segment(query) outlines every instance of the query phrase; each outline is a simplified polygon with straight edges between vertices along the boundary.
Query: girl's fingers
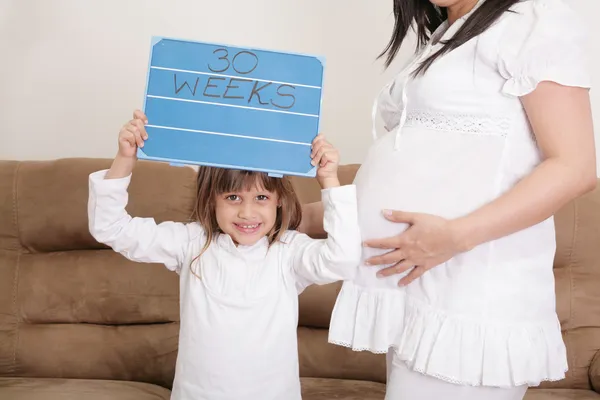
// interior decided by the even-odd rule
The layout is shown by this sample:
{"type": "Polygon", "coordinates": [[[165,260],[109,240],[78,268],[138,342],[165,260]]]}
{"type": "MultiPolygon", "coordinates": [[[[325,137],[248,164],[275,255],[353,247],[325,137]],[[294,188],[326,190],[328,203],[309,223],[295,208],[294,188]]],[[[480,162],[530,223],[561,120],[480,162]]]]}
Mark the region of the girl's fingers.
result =
{"type": "Polygon", "coordinates": [[[328,161],[336,163],[339,162],[339,154],[337,150],[335,148],[331,147],[323,154],[327,156],[328,160],[328,161]]]}
{"type": "Polygon", "coordinates": [[[135,142],[139,147],[143,147],[144,143],[144,142],[139,131],[139,128],[133,124],[128,124],[127,127],[128,132],[130,132],[133,136],[135,142]]]}
{"type": "Polygon", "coordinates": [[[143,123],[147,124],[148,122],[146,115],[140,110],[135,110],[133,114],[133,118],[134,120],[136,119],[142,121],[143,121],[143,123]]]}
{"type": "Polygon", "coordinates": [[[314,143],[320,140],[324,139],[324,135],[323,134],[319,134],[313,139],[313,143],[314,143]]]}
{"type": "Polygon", "coordinates": [[[329,151],[325,151],[322,156],[320,162],[320,166],[323,167],[329,162],[333,162],[333,161],[330,156],[331,152],[329,151]]]}
{"type": "Polygon", "coordinates": [[[120,136],[120,141],[128,144],[132,147],[136,147],[136,142],[135,135],[134,133],[129,131],[130,130],[123,130],[120,136]]]}
{"type": "Polygon", "coordinates": [[[333,163],[337,162],[336,161],[334,156],[335,152],[335,151],[331,149],[328,149],[324,151],[322,156],[321,159],[321,166],[323,166],[330,162],[333,163]]]}
{"type": "Polygon", "coordinates": [[[322,145],[317,147],[315,151],[315,155],[314,157],[315,161],[320,161],[320,160],[325,152],[331,150],[332,148],[332,146],[328,144],[324,144],[322,145]]]}
{"type": "Polygon", "coordinates": [[[327,144],[329,143],[325,140],[323,135],[319,135],[313,140],[312,144],[311,149],[312,147],[312,152],[311,156],[315,154],[317,149],[321,147],[322,145],[327,144]]]}
{"type": "Polygon", "coordinates": [[[135,134],[139,136],[139,140],[141,140],[142,145],[138,144],[139,146],[143,146],[143,141],[147,139],[148,136],[145,129],[143,122],[140,120],[132,120],[131,123],[135,128],[135,134]]]}
{"type": "Polygon", "coordinates": [[[337,163],[339,158],[337,152],[333,146],[326,140],[322,134],[319,134],[314,140],[312,146],[311,156],[312,160],[311,164],[314,166],[318,166],[323,167],[330,163],[337,163]]]}
{"type": "Polygon", "coordinates": [[[312,161],[311,163],[313,166],[320,165],[323,151],[321,150],[323,149],[317,149],[313,156],[312,157],[312,161]]]}
{"type": "Polygon", "coordinates": [[[141,120],[137,119],[138,120],[133,120],[132,122],[138,129],[143,140],[146,140],[148,137],[144,124],[141,120]]]}

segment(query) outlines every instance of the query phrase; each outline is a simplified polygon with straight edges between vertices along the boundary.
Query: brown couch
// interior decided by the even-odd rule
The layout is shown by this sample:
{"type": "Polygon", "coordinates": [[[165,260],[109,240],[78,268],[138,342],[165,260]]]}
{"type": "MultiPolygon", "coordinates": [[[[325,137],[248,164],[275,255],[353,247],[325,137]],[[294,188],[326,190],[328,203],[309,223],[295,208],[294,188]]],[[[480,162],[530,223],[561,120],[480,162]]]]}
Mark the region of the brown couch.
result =
{"type": "MultiPolygon", "coordinates": [[[[95,242],[88,233],[86,211],[88,173],[109,166],[109,160],[70,159],[50,162],[0,162],[0,400],[124,400],[169,399],[177,348],[178,320],[178,277],[160,265],[135,264],[95,242]]],[[[558,251],[555,266],[559,313],[569,354],[570,370],[566,379],[528,391],[527,400],[574,399],[600,399],[600,292],[600,190],[566,206],[557,216],[558,251]]],[[[309,288],[301,297],[300,308],[299,347],[304,399],[380,400],[384,397],[385,361],[383,356],[355,352],[326,343],[328,321],[339,284],[309,288]]],[[[194,198],[195,173],[192,169],[170,167],[163,164],[140,162],[132,180],[129,211],[134,215],[153,216],[158,220],[188,220],[194,198]]],[[[295,179],[302,201],[314,201],[320,195],[314,180],[295,179]]],[[[357,166],[345,166],[341,174],[344,181],[351,181],[357,166]]]]}

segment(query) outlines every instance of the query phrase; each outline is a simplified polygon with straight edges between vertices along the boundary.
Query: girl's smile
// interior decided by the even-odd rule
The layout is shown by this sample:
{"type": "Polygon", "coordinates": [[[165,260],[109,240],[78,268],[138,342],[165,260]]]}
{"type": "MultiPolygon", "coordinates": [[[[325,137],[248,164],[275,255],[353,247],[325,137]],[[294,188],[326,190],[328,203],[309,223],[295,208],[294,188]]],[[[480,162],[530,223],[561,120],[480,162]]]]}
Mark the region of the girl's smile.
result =
{"type": "Polygon", "coordinates": [[[220,229],[223,233],[228,234],[237,245],[253,245],[270,232],[273,228],[276,222],[278,203],[279,199],[276,193],[270,192],[258,187],[253,187],[252,189],[217,195],[215,211],[218,225],[220,229]]]}

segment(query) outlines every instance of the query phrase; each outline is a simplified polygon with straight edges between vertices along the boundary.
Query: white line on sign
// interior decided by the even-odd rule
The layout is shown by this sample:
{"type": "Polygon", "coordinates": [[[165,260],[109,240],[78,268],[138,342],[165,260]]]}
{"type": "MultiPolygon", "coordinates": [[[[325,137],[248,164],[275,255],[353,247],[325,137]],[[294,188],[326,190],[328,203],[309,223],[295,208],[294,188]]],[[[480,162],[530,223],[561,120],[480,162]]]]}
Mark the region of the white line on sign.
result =
{"type": "Polygon", "coordinates": [[[248,109],[260,111],[264,111],[296,115],[319,118],[319,115],[301,113],[279,110],[258,108],[256,107],[252,107],[220,103],[203,101],[179,98],[166,97],[164,96],[149,95],[146,97],[160,99],[187,102],[206,104],[220,106],[232,107],[237,108],[248,109]]]}
{"type": "Polygon", "coordinates": [[[196,74],[207,75],[219,77],[235,78],[243,80],[252,81],[269,82],[279,84],[283,84],[295,86],[299,87],[303,87],[316,89],[320,89],[323,87],[318,86],[299,84],[287,82],[275,81],[268,80],[255,78],[248,78],[232,75],[220,74],[209,72],[205,72],[189,70],[162,67],[154,66],[150,66],[151,69],[165,70],[169,71],[189,73],[196,74]]]}
{"type": "MultiPolygon", "coordinates": [[[[178,164],[199,165],[208,165],[213,167],[228,168],[243,169],[247,170],[278,174],[283,175],[290,175],[294,173],[292,171],[288,171],[265,169],[255,168],[246,166],[225,164],[213,163],[199,163],[196,161],[178,159],[161,157],[156,157],[145,155],[143,159],[162,161],[180,163],[178,164]]],[[[314,166],[311,170],[315,169],[314,166]]]]}
{"type": "Polygon", "coordinates": [[[276,139],[260,137],[249,136],[219,132],[199,130],[171,127],[156,125],[150,125],[150,124],[145,127],[151,127],[161,129],[173,130],[191,132],[198,133],[202,133],[214,135],[234,137],[242,138],[259,140],[276,142],[294,144],[306,146],[311,146],[311,143],[307,143],[276,139]]]}

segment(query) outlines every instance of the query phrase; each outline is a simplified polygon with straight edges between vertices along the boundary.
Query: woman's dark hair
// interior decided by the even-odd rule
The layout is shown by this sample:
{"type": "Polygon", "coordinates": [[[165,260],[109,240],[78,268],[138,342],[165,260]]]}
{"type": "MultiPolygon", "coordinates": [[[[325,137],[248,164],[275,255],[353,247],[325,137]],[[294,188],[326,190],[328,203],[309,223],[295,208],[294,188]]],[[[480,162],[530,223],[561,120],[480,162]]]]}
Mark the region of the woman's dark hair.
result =
{"type": "MultiPolygon", "coordinates": [[[[447,8],[436,6],[428,0],[394,0],[393,9],[395,23],[392,36],[388,44],[378,58],[386,56],[385,66],[388,67],[395,58],[411,27],[416,24],[417,48],[423,47],[429,40],[431,35],[448,17],[447,8]]],[[[421,63],[414,73],[416,75],[422,74],[432,65],[435,60],[457,48],[485,31],[502,15],[521,0],[490,0],[484,2],[467,20],[460,28],[453,37],[443,42],[441,48],[421,63]]]]}

